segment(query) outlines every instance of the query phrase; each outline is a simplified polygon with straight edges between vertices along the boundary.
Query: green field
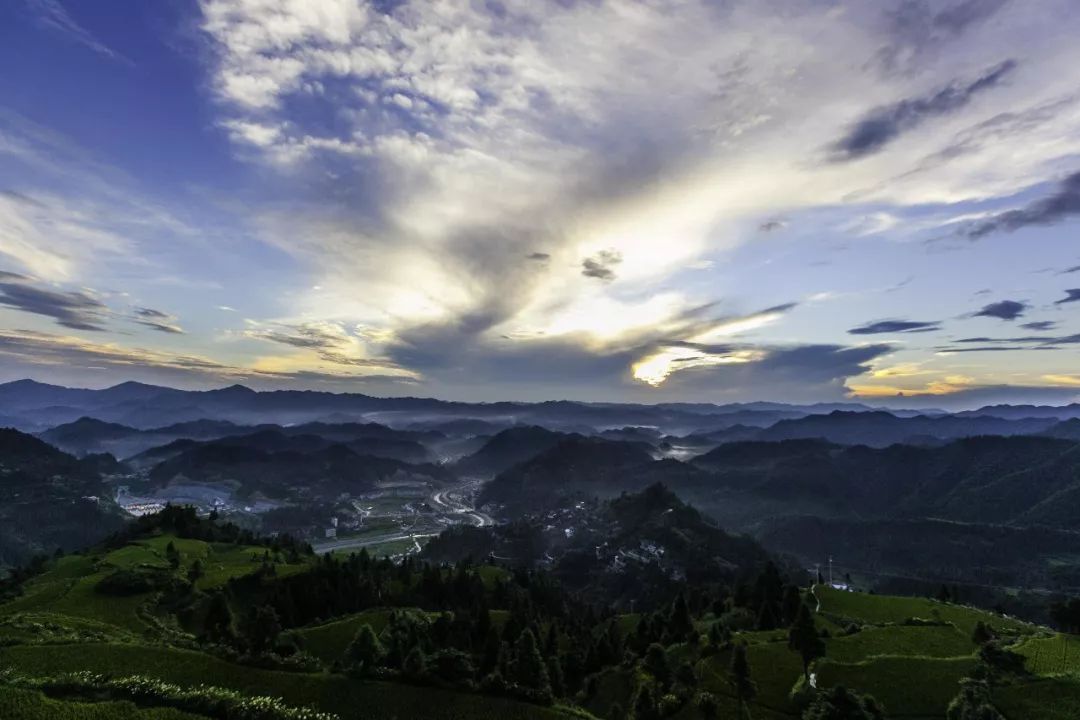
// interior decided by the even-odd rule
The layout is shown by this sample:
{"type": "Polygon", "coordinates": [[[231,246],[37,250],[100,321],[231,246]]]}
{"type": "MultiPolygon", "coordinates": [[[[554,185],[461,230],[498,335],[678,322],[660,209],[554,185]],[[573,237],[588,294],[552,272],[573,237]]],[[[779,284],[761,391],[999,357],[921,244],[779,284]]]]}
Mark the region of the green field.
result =
{"type": "Polygon", "coordinates": [[[343,719],[388,720],[399,718],[428,718],[432,720],[465,720],[469,718],[505,718],[509,720],[551,720],[568,717],[563,711],[503,699],[426,687],[414,687],[382,682],[365,682],[337,675],[272,671],[229,663],[199,652],[164,647],[127,644],[77,644],[0,647],[0,667],[15,667],[22,673],[37,675],[106,668],[116,676],[139,675],[158,678],[183,686],[205,684],[234,689],[248,694],[278,697],[291,705],[311,707],[339,714],[343,719]]]}
{"type": "Polygon", "coordinates": [[[377,634],[382,632],[388,621],[391,611],[387,609],[378,609],[363,612],[320,625],[298,630],[297,634],[302,638],[304,650],[327,663],[332,663],[341,658],[345,650],[363,624],[370,625],[377,634]]]}
{"type": "Polygon", "coordinates": [[[98,703],[63,701],[49,698],[36,691],[0,686],[0,718],[17,720],[205,720],[202,716],[194,715],[167,708],[140,708],[129,702],[102,702],[98,703]]]}
{"type": "MultiPolygon", "coordinates": [[[[95,586],[104,578],[120,570],[182,577],[197,559],[204,568],[195,590],[215,592],[230,580],[258,571],[267,559],[274,563],[278,577],[307,570],[316,559],[307,557],[291,565],[263,547],[187,540],[160,534],[111,551],[59,558],[48,571],[26,582],[23,595],[0,607],[0,667],[37,677],[77,671],[106,672],[114,677],[147,676],[188,688],[207,684],[248,694],[279,698],[285,703],[364,720],[502,718],[513,720],[551,720],[588,714],[455,689],[359,679],[332,671],[364,624],[381,634],[394,609],[374,608],[291,630],[301,648],[323,665],[319,672],[287,672],[240,664],[197,649],[194,637],[185,633],[156,592],[117,596],[101,594],[95,586]],[[171,569],[166,548],[171,541],[180,554],[179,568],[171,569]]],[[[1030,676],[1013,677],[994,691],[994,701],[1010,720],[1061,720],[1080,717],[1080,640],[979,610],[922,598],[892,597],[815,588],[820,607],[814,619],[827,653],[812,666],[818,688],[842,685],[875,696],[895,718],[941,720],[962,679],[976,669],[978,653],[971,634],[976,622],[984,622],[1026,659],[1030,676]]],[[[786,628],[736,633],[733,641],[745,643],[757,696],[751,707],[754,720],[797,718],[800,708],[794,692],[804,674],[800,657],[788,648],[786,628]]],[[[115,702],[87,703],[48,697],[36,691],[0,684],[0,718],[194,720],[194,715],[115,702]]],[[[702,659],[699,645],[682,642],[667,646],[668,663],[673,670],[688,661],[697,673],[697,689],[715,694],[721,719],[734,716],[737,707],[729,677],[731,648],[702,659]]],[[[618,707],[631,708],[638,684],[654,682],[638,665],[610,665],[590,682],[584,708],[605,719],[618,707]]],[[[484,566],[477,570],[480,583],[490,591],[511,578],[504,569],[484,566]]],[[[259,593],[259,583],[233,586],[227,592],[240,611],[247,593],[259,593]]],[[[613,619],[625,637],[632,637],[642,616],[630,613],[613,619]]],[[[669,717],[698,720],[700,714],[689,701],[669,717]]],[[[504,608],[489,613],[495,630],[502,630],[510,614],[504,608]]],[[[717,620],[711,613],[694,620],[703,636],[717,620]]],[[[400,593],[403,581],[395,576],[384,588],[400,593]]],[[[596,626],[595,638],[609,626],[605,621],[596,626]]],[[[549,627],[541,622],[536,629],[542,638],[549,627]]],[[[198,628],[199,619],[183,626],[198,628]]]]}
{"type": "Polygon", "coordinates": [[[875,624],[895,624],[914,619],[952,623],[960,632],[969,637],[978,621],[982,620],[1000,634],[1026,634],[1034,632],[1035,628],[1029,624],[964,606],[941,602],[927,598],[882,596],[842,591],[816,585],[815,594],[821,605],[819,613],[844,625],[848,621],[875,624]]]}
{"type": "Polygon", "coordinates": [[[1017,647],[1017,651],[1027,659],[1026,668],[1031,672],[1042,675],[1069,675],[1080,678],[1080,637],[1072,636],[1054,635],[1028,639],[1017,647]]]}

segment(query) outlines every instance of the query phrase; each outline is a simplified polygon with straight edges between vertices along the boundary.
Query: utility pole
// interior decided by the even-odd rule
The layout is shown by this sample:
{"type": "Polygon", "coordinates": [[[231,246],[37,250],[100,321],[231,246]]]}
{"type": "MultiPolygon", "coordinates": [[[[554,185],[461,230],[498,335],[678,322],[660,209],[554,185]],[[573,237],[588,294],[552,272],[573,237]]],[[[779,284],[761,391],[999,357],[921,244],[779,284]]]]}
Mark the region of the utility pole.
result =
{"type": "Polygon", "coordinates": [[[828,557],[828,571],[829,579],[828,577],[829,586],[833,588],[833,558],[830,554],[828,557]]]}

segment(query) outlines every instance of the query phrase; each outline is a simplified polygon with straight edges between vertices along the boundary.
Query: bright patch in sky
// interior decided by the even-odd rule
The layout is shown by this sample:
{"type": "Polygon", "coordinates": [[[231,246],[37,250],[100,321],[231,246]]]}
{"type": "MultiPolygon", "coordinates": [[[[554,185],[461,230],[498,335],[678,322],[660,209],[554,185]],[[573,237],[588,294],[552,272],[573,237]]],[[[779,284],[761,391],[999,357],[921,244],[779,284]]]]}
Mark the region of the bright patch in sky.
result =
{"type": "Polygon", "coordinates": [[[942,406],[1013,400],[1064,402],[1076,397],[1080,313],[1080,92],[1075,85],[1080,19],[1071,0],[890,0],[883,2],[768,0],[434,1],[226,0],[117,4],[17,0],[0,8],[0,64],[0,198],[0,375],[97,386],[134,378],[202,388],[227,383],[480,399],[579,399],[652,401],[839,400],[942,406]]]}

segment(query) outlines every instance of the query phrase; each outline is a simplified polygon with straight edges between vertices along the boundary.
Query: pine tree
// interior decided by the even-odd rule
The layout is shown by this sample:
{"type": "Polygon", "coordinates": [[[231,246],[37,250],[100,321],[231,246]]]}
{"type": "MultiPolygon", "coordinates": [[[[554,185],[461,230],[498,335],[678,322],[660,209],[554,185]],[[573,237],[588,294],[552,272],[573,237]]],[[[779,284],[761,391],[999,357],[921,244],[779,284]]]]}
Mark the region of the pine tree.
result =
{"type": "Polygon", "coordinates": [[[884,709],[872,696],[864,696],[848,690],[843,686],[836,686],[827,690],[817,693],[803,714],[803,720],[884,720],[886,716],[884,709]]]}
{"type": "Polygon", "coordinates": [[[370,673],[382,660],[385,654],[384,648],[370,625],[364,624],[359,629],[346,650],[345,656],[348,663],[357,670],[364,673],[370,673]]]}
{"type": "Polygon", "coordinates": [[[687,602],[684,596],[680,593],[672,605],[671,611],[667,619],[667,626],[668,634],[674,641],[678,642],[686,640],[694,631],[694,626],[687,602]]]}
{"type": "Polygon", "coordinates": [[[818,634],[814,621],[806,605],[802,605],[795,621],[789,630],[788,639],[789,649],[799,653],[802,660],[805,679],[809,681],[809,665],[816,659],[825,656],[825,643],[818,634]]]}
{"type": "Polygon", "coordinates": [[[205,619],[204,624],[206,636],[213,642],[230,642],[234,636],[233,629],[233,616],[225,594],[220,591],[212,595],[205,619]]]}
{"type": "Polygon", "coordinates": [[[697,695],[696,702],[697,708],[703,720],[717,720],[719,711],[719,704],[715,696],[709,692],[702,692],[697,695]]]}
{"type": "Polygon", "coordinates": [[[782,604],[782,621],[785,626],[790,626],[797,618],[799,608],[803,603],[802,594],[798,586],[790,585],[785,588],[782,604]]]}
{"type": "Polygon", "coordinates": [[[557,656],[553,655],[547,658],[546,665],[552,693],[555,698],[561,698],[566,696],[566,690],[564,680],[564,676],[561,664],[557,656]]]}
{"type": "Polygon", "coordinates": [[[644,670],[653,676],[656,680],[659,687],[665,690],[669,687],[671,680],[671,672],[664,647],[658,643],[653,643],[647,648],[642,665],[644,670]]]}
{"type": "Polygon", "coordinates": [[[981,646],[993,640],[995,636],[986,624],[981,620],[976,623],[973,631],[972,640],[975,644],[981,646]]]}
{"type": "Polygon", "coordinates": [[[738,716],[740,720],[749,716],[748,705],[756,696],[757,688],[751,677],[750,667],[747,654],[747,648],[743,642],[734,647],[730,670],[730,679],[735,691],[736,698],[738,705],[738,716]]]}
{"type": "Polygon", "coordinates": [[[633,714],[633,720],[658,720],[660,716],[658,709],[658,705],[647,685],[640,688],[634,703],[633,714]]]}
{"type": "Polygon", "coordinates": [[[542,694],[551,694],[551,686],[546,667],[538,650],[536,639],[531,630],[526,629],[521,633],[514,647],[514,656],[511,664],[509,681],[521,687],[537,691],[542,694]]]}
{"type": "Polygon", "coordinates": [[[172,540],[170,540],[167,545],[165,551],[166,558],[171,568],[175,570],[179,568],[181,560],[180,554],[172,540]]]}

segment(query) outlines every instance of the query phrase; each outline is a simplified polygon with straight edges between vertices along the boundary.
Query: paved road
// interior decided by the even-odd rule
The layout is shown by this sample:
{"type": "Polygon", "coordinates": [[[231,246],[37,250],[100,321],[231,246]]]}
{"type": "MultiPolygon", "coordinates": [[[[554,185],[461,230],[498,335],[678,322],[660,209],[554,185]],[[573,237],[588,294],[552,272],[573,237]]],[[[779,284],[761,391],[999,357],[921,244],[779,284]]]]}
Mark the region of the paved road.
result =
{"type": "MultiPolygon", "coordinates": [[[[473,508],[466,498],[477,490],[482,480],[470,479],[455,486],[434,492],[429,498],[429,503],[437,516],[448,517],[458,523],[463,519],[478,527],[494,525],[494,521],[490,516],[473,508]]],[[[337,550],[356,549],[402,540],[413,539],[419,551],[417,539],[437,536],[436,532],[411,532],[399,530],[393,530],[383,534],[352,538],[343,538],[314,544],[315,551],[320,554],[337,550]]]]}
{"type": "Polygon", "coordinates": [[[357,549],[396,541],[413,539],[414,544],[418,538],[435,537],[439,533],[405,533],[397,532],[384,535],[370,536],[355,538],[344,538],[314,545],[315,553],[324,554],[332,551],[350,549],[357,549]]]}

